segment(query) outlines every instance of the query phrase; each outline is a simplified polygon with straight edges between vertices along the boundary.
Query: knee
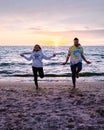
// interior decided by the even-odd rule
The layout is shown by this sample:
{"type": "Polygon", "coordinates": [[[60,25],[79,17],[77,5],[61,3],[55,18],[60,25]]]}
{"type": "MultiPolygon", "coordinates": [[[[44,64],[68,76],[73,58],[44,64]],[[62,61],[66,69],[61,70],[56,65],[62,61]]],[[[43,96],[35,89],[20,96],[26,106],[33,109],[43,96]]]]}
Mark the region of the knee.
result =
{"type": "Polygon", "coordinates": [[[41,75],[40,78],[44,78],[44,75],[41,75]]]}
{"type": "Polygon", "coordinates": [[[76,72],[72,73],[72,77],[75,77],[76,73],[74,73],[76,72]]]}

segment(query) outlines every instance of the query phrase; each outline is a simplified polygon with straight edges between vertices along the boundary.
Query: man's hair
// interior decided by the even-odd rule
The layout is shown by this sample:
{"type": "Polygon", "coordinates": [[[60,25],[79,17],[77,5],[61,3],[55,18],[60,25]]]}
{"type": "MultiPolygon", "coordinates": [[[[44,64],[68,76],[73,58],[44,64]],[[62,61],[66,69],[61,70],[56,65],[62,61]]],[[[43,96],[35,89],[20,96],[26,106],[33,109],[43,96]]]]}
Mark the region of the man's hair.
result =
{"type": "Polygon", "coordinates": [[[76,36],[74,39],[75,40],[79,40],[76,36]]]}

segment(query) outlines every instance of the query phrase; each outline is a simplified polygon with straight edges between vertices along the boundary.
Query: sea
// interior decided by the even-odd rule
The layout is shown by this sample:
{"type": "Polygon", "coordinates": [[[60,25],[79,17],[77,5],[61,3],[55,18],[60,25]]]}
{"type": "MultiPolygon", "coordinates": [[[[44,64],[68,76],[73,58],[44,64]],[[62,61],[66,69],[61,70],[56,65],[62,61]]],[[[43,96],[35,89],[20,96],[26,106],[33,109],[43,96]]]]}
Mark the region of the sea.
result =
{"type": "MultiPolygon", "coordinates": [[[[33,49],[33,46],[0,46],[0,80],[10,81],[29,82],[33,82],[33,78],[32,67],[31,61],[28,61],[19,55],[22,53],[24,53],[28,58],[31,54],[33,49]]],[[[40,79],[39,77],[39,81],[46,82],[51,82],[56,81],[56,82],[60,81],[64,82],[69,81],[70,83],[71,79],[71,75],[70,64],[70,60],[67,65],[63,66],[62,64],[65,60],[69,49],[69,46],[60,46],[56,47],[44,46],[42,48],[43,53],[47,56],[51,56],[54,52],[55,53],[58,55],[56,57],[50,60],[43,60],[44,66],[45,79],[40,79]]],[[[104,82],[104,46],[84,46],[84,53],[87,59],[91,61],[92,63],[88,65],[83,60],[83,68],[80,74],[80,79],[79,77],[78,82],[92,82],[96,81],[100,82],[104,82]]]]}

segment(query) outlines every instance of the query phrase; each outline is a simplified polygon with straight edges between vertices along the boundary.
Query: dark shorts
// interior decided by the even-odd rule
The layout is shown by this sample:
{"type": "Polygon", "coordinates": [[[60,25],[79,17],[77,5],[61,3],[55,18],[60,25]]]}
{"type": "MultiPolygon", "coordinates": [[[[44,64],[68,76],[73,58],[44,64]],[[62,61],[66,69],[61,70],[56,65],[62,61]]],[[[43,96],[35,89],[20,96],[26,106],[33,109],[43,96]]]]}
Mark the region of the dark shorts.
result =
{"type": "Polygon", "coordinates": [[[82,69],[82,63],[80,61],[79,63],[72,65],[71,64],[71,69],[72,73],[79,73],[82,69]]]}
{"type": "Polygon", "coordinates": [[[32,67],[33,73],[36,78],[39,74],[39,77],[42,78],[44,77],[44,74],[43,67],[32,67]]]}

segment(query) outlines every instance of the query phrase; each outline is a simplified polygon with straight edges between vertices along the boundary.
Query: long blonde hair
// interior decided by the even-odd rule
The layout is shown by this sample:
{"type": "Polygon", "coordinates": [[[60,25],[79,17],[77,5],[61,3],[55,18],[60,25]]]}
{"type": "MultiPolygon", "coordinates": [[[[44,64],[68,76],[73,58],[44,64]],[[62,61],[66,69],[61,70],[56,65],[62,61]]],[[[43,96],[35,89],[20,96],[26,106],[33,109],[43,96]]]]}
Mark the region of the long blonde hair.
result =
{"type": "Polygon", "coordinates": [[[42,50],[40,46],[41,45],[36,44],[34,47],[33,52],[35,51],[36,52],[42,50]]]}

